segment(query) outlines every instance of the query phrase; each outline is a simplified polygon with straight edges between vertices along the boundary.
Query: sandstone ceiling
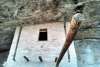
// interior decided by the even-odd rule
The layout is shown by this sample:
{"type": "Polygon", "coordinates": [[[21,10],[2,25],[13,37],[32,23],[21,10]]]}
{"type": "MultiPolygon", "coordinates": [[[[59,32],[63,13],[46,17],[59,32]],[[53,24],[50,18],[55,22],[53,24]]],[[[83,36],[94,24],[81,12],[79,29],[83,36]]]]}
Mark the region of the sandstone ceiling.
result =
{"type": "Polygon", "coordinates": [[[70,16],[71,17],[73,13],[73,8],[75,7],[75,3],[77,3],[86,2],[86,6],[84,10],[84,14],[86,15],[86,18],[91,19],[96,18],[96,20],[100,18],[99,16],[100,14],[99,9],[100,11],[100,3],[99,5],[100,0],[91,0],[93,1],[89,0],[0,0],[0,23],[8,22],[5,24],[9,23],[13,23],[15,24],[17,23],[22,24],[26,23],[24,24],[30,24],[30,23],[32,24],[41,23],[55,21],[60,21],[63,16],[64,16],[65,12],[67,12],[68,20],[70,16]],[[56,2],[57,1],[59,2],[56,2]]]}
{"type": "Polygon", "coordinates": [[[11,21],[15,22],[18,21],[16,22],[28,23],[26,24],[31,23],[35,24],[33,23],[38,23],[42,22],[40,23],[46,22],[58,20],[63,14],[64,13],[64,9],[62,8],[63,6],[63,1],[61,1],[60,6],[56,6],[53,2],[52,0],[3,0],[1,1],[0,2],[0,23],[5,22],[9,22],[7,21],[13,22],[11,21]],[[57,9],[60,8],[62,9],[57,9]]]}

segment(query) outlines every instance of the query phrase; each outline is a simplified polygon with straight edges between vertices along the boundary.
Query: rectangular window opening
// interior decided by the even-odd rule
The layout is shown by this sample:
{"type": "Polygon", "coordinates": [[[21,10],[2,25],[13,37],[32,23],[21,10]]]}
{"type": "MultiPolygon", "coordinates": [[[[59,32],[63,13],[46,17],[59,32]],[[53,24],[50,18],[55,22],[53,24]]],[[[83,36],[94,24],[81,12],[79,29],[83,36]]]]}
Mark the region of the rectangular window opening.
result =
{"type": "Polygon", "coordinates": [[[48,40],[47,29],[45,27],[44,29],[40,29],[39,32],[39,39],[37,40],[42,41],[47,41],[48,40]]]}

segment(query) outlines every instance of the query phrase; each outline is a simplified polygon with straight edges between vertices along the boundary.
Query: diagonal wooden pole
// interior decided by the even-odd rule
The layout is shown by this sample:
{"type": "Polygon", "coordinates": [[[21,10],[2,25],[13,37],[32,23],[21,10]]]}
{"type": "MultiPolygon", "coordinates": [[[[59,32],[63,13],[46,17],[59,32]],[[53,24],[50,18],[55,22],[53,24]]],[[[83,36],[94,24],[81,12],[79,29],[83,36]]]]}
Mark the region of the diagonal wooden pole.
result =
{"type": "Polygon", "coordinates": [[[17,50],[19,42],[22,29],[22,27],[21,25],[19,32],[17,42],[15,48],[16,46],[13,58],[14,61],[16,61],[16,58],[15,60],[16,56],[17,50]]]}
{"type": "MultiPolygon", "coordinates": [[[[64,25],[65,37],[66,35],[66,28],[67,16],[64,16],[64,25]]],[[[70,56],[69,49],[67,50],[68,58],[68,62],[70,62],[70,56]]]]}
{"type": "Polygon", "coordinates": [[[59,63],[60,63],[65,53],[68,49],[72,42],[76,34],[78,29],[79,29],[80,23],[81,22],[75,22],[77,21],[73,18],[69,25],[68,30],[68,32],[66,36],[66,40],[64,45],[60,53],[58,60],[57,59],[56,67],[59,67],[59,63]]]}

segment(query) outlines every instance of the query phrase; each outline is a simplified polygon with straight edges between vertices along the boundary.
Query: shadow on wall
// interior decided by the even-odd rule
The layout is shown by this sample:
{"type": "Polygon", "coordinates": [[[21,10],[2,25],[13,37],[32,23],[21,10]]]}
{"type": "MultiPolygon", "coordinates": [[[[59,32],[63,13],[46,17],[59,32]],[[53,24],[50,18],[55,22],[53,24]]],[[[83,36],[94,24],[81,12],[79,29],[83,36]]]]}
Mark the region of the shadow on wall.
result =
{"type": "MultiPolygon", "coordinates": [[[[5,51],[7,52],[0,53],[0,64],[3,64],[7,59],[9,52],[10,51],[5,51]]],[[[1,67],[1,66],[0,65],[0,67],[1,67]]]]}
{"type": "Polygon", "coordinates": [[[14,34],[14,32],[15,28],[10,27],[6,27],[2,26],[0,28],[0,67],[4,67],[2,65],[7,59],[11,45],[14,34]]]}

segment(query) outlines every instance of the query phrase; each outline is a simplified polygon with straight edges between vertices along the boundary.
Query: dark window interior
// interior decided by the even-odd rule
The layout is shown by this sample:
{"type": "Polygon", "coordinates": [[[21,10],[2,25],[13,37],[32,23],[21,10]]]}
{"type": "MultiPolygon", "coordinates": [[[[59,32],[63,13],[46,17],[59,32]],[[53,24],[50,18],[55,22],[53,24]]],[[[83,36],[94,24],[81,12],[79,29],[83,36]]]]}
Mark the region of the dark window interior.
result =
{"type": "Polygon", "coordinates": [[[46,28],[44,29],[40,29],[39,34],[39,41],[47,41],[48,38],[47,35],[48,37],[47,33],[47,29],[46,28]]]}

